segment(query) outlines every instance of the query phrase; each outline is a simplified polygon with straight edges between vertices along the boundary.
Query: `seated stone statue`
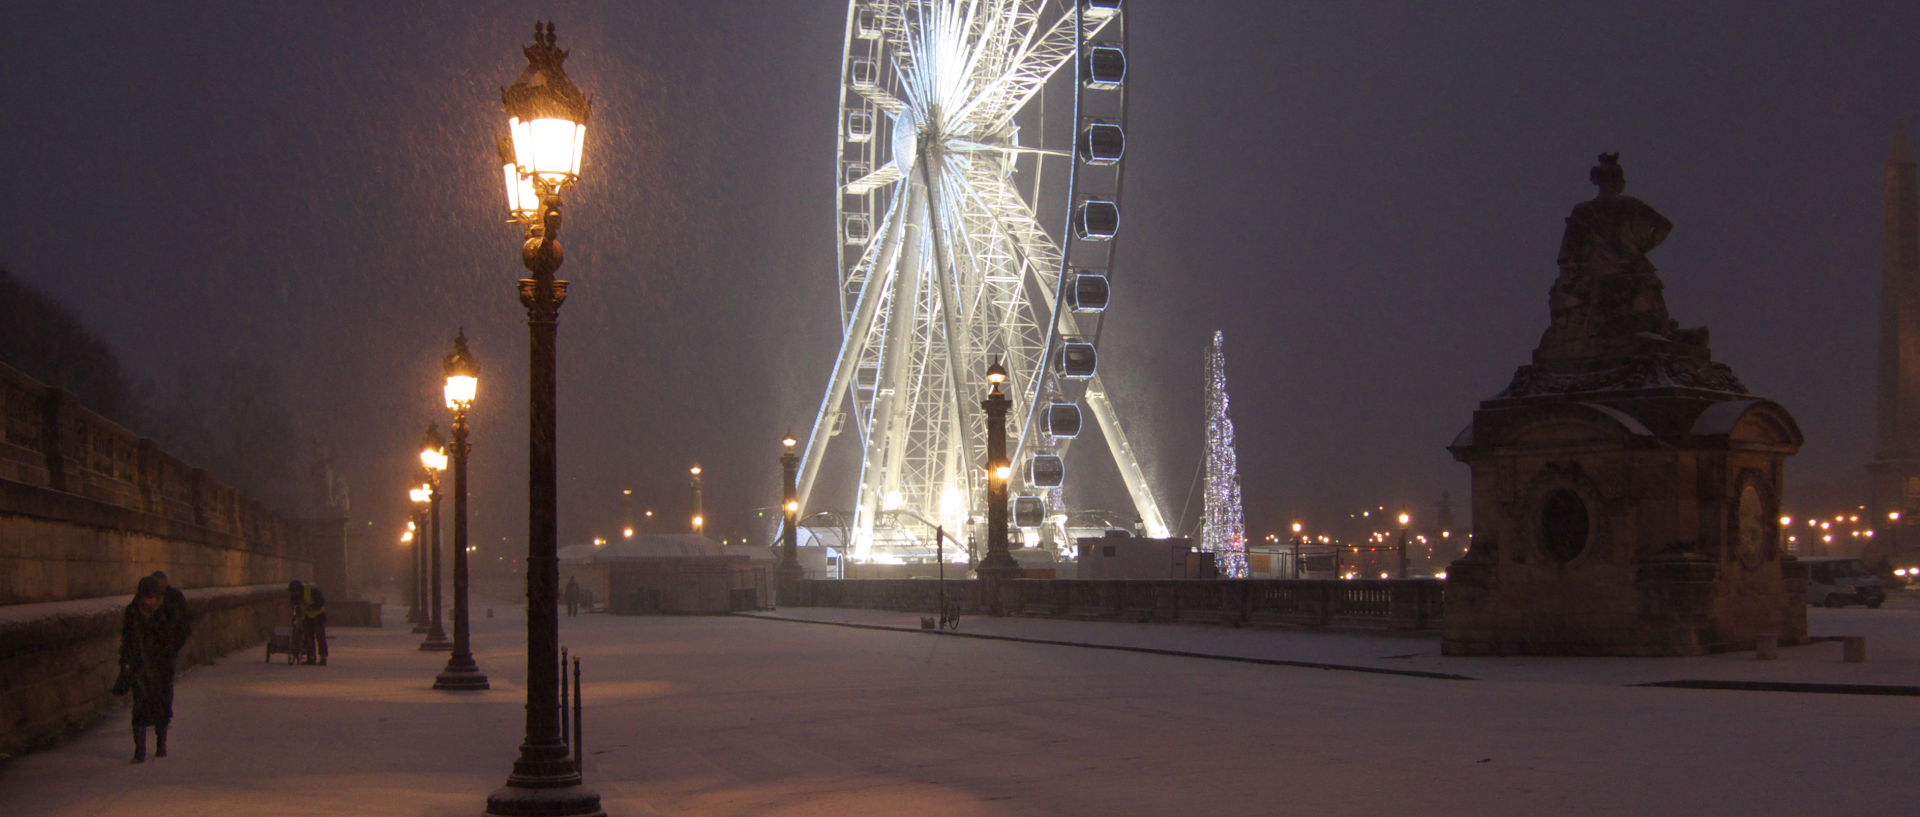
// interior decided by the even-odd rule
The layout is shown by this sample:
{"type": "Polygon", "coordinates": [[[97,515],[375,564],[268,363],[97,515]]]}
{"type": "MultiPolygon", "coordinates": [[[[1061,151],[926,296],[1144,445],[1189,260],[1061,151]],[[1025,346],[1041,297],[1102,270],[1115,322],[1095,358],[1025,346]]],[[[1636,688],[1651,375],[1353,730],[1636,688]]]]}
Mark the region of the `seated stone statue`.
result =
{"type": "Polygon", "coordinates": [[[1550,293],[1551,324],[1536,355],[1543,360],[1591,356],[1601,349],[1600,340],[1651,333],[1667,339],[1675,331],[1664,303],[1663,287],[1648,256],[1671,232],[1672,223],[1648,204],[1624,194],[1625,178],[1616,153],[1602,154],[1589,176],[1600,192],[1594,199],[1577,204],[1568,218],[1558,258],[1560,273],[1550,293]]]}
{"type": "Polygon", "coordinates": [[[1560,269],[1578,274],[1603,275],[1653,272],[1654,268],[1647,255],[1670,235],[1673,224],[1650,206],[1634,197],[1624,195],[1625,178],[1616,153],[1600,155],[1600,164],[1590,170],[1590,179],[1600,190],[1595,198],[1577,205],[1569,216],[1558,258],[1560,269]]]}

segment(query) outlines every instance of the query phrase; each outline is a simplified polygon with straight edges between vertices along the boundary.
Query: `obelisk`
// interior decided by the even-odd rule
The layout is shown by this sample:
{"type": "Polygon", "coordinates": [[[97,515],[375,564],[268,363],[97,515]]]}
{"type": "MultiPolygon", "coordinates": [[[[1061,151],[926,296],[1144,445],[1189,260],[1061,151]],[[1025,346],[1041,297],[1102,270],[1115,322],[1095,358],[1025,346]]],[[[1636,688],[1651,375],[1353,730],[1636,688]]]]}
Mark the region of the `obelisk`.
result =
{"type": "Polygon", "coordinates": [[[1874,528],[1887,534],[1872,539],[1864,554],[1870,561],[1920,552],[1920,526],[1915,525],[1920,514],[1920,186],[1916,182],[1916,163],[1905,127],[1897,127],[1885,172],[1877,415],[1877,441],[1873,460],[1867,465],[1871,478],[1871,511],[1874,528]]]}

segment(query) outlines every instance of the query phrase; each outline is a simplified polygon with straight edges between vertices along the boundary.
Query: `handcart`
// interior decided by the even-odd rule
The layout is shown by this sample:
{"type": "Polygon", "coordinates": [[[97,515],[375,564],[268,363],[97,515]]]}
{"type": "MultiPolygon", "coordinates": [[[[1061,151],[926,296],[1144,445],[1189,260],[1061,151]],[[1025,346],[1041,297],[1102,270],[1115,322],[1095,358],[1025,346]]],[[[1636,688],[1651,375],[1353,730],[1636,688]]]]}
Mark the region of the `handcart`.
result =
{"type": "Polygon", "coordinates": [[[291,665],[298,663],[303,646],[301,617],[294,615],[287,627],[274,627],[266,643],[265,661],[271,662],[276,652],[285,654],[287,663],[291,665]]]}

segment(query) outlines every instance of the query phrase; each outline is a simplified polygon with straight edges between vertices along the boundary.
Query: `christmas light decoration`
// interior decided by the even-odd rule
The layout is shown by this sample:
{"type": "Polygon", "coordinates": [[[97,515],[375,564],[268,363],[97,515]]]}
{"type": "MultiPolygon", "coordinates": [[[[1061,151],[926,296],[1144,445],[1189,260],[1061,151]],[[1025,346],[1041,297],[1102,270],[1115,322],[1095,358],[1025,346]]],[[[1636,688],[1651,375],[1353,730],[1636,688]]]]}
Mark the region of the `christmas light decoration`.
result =
{"type": "Polygon", "coordinates": [[[1229,399],[1226,380],[1223,332],[1216,331],[1206,359],[1206,377],[1207,443],[1205,469],[1205,489],[1201,551],[1214,553],[1220,575],[1229,578],[1246,578],[1248,573],[1241,491],[1238,473],[1234,429],[1229,414],[1229,399]]]}

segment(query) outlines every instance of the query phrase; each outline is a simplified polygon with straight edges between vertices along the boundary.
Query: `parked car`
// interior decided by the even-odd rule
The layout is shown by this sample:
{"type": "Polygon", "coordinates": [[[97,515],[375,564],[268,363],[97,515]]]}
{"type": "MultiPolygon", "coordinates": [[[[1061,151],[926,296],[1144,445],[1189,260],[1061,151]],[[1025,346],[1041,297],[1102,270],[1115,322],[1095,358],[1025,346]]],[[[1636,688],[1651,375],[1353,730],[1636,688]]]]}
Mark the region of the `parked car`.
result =
{"type": "Polygon", "coordinates": [[[1885,600],[1886,594],[1881,580],[1866,563],[1857,558],[1817,558],[1802,560],[1808,567],[1808,582],[1806,596],[1808,603],[1816,606],[1841,607],[1850,604],[1862,604],[1871,608],[1879,608],[1885,600]]]}

